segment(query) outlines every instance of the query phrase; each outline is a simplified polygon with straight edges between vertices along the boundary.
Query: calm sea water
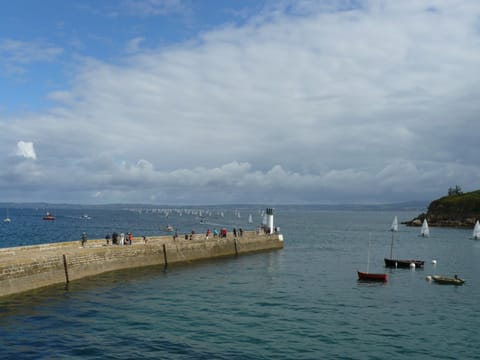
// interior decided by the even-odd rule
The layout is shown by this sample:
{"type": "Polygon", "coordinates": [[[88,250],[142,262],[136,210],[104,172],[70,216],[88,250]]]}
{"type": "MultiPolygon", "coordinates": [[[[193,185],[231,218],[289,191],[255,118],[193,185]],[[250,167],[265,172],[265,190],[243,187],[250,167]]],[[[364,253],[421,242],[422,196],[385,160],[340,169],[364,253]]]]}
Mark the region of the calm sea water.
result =
{"type": "MultiPolygon", "coordinates": [[[[480,359],[478,332],[480,325],[480,241],[470,240],[471,230],[431,228],[431,238],[419,238],[419,228],[401,227],[395,238],[394,257],[425,259],[425,269],[384,269],[382,258],[390,253],[391,234],[388,230],[395,215],[402,221],[412,218],[418,212],[362,211],[331,211],[298,207],[277,207],[275,219],[285,237],[285,246],[283,250],[225,259],[172,266],[164,273],[162,266],[106,274],[73,282],[68,289],[61,285],[0,299],[0,358],[179,359],[412,359],[480,359]],[[356,270],[366,270],[370,238],[370,272],[387,272],[390,280],[385,284],[358,283],[356,270]],[[431,284],[424,279],[431,274],[458,275],[466,279],[466,285],[460,287],[431,284]]],[[[171,214],[168,218],[162,213],[142,213],[120,210],[88,210],[91,220],[79,219],[86,210],[58,210],[56,222],[41,221],[42,210],[10,209],[11,224],[0,224],[1,247],[80,239],[81,232],[86,230],[90,238],[102,238],[108,231],[131,232],[135,235],[159,234],[167,223],[178,226],[181,232],[200,231],[221,225],[251,228],[245,221],[251,212],[256,223],[260,220],[257,208],[241,209],[241,218],[231,209],[224,209],[224,218],[212,212],[201,225],[198,214],[171,214]]]]}

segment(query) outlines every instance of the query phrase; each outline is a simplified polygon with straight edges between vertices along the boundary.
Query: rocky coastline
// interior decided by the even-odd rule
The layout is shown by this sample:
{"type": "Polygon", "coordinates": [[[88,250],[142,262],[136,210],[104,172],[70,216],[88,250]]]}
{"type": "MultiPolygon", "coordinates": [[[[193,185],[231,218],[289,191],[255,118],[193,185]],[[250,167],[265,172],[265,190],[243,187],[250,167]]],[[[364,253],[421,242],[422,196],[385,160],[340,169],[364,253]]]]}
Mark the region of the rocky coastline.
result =
{"type": "Polygon", "coordinates": [[[429,226],[438,227],[442,227],[469,228],[474,226],[476,220],[480,218],[480,190],[477,191],[446,196],[435,200],[431,202],[426,213],[422,213],[410,220],[401,223],[410,226],[421,226],[424,219],[427,219],[429,226]]]}
{"type": "Polygon", "coordinates": [[[430,227],[441,227],[464,228],[472,228],[474,225],[477,218],[463,218],[459,219],[453,218],[445,218],[437,219],[428,215],[428,214],[423,213],[410,220],[401,223],[407,226],[417,227],[421,227],[424,219],[426,218],[428,223],[430,227]]]}

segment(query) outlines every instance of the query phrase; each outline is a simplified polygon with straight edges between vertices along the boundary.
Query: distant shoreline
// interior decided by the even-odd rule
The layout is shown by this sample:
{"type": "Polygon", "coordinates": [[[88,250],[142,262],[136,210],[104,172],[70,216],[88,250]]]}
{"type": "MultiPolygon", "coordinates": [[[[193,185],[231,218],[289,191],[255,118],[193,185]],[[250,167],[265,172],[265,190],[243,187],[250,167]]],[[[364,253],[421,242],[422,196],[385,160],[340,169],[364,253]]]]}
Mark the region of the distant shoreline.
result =
{"type": "Polygon", "coordinates": [[[119,210],[138,209],[175,208],[244,208],[258,207],[262,209],[269,206],[286,208],[291,207],[307,208],[331,210],[376,210],[378,211],[385,210],[422,211],[428,206],[428,201],[410,201],[412,202],[369,204],[278,204],[265,204],[261,203],[243,204],[154,204],[137,204],[121,203],[99,204],[77,204],[34,202],[17,203],[15,202],[0,202],[0,208],[7,208],[12,209],[19,208],[42,209],[97,209],[108,210],[112,209],[119,210]]]}

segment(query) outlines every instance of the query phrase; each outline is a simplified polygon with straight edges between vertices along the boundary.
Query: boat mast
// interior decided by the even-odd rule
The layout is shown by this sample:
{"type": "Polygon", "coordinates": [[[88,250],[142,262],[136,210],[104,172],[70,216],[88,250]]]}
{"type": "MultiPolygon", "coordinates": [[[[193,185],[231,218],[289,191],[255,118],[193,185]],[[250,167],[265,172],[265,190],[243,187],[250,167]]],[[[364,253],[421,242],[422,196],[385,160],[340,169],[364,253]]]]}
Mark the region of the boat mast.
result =
{"type": "Polygon", "coordinates": [[[393,236],[394,232],[392,229],[392,233],[391,248],[390,255],[390,259],[392,259],[393,255],[393,249],[394,235],[393,236]]]}
{"type": "Polygon", "coordinates": [[[394,258],[393,257],[393,249],[394,237],[394,233],[398,231],[398,223],[397,216],[395,216],[395,217],[392,224],[391,228],[392,236],[391,244],[390,259],[394,258]]]}
{"type": "Polygon", "coordinates": [[[369,269],[370,255],[371,238],[371,233],[369,233],[369,245],[368,249],[367,264],[367,273],[369,273],[369,269]]]}

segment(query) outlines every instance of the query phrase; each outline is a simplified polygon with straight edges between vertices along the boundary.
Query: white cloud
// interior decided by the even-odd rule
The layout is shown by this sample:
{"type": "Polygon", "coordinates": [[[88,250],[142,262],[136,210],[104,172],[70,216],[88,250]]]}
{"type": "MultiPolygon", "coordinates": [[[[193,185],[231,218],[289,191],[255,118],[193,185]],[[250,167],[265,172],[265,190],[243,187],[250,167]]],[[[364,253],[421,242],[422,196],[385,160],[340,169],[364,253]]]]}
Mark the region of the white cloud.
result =
{"type": "MultiPolygon", "coordinates": [[[[477,188],[480,171],[476,151],[480,126],[476,118],[478,113],[480,44],[478,25],[480,3],[459,1],[454,4],[431,1],[367,2],[359,9],[335,9],[304,1],[287,13],[280,7],[241,26],[226,26],[200,35],[198,39],[169,48],[142,50],[140,36],[130,43],[136,52],[120,64],[111,64],[88,58],[78,70],[71,89],[50,94],[50,98],[64,102],[67,106],[46,112],[0,121],[1,138],[34,138],[42,147],[42,161],[35,162],[37,173],[50,178],[57,194],[78,202],[92,197],[105,202],[209,202],[375,202],[433,198],[444,194],[450,185],[460,184],[464,190],[477,188]]],[[[140,3],[152,14],[152,1],[140,3]]],[[[8,177],[8,165],[0,175],[0,182],[8,177]]]]}
{"type": "Polygon", "coordinates": [[[128,42],[126,46],[126,52],[131,54],[136,53],[140,51],[140,46],[142,42],[144,42],[145,39],[142,37],[135,37],[128,42]]]}
{"type": "Polygon", "coordinates": [[[48,99],[68,104],[68,103],[72,103],[73,100],[72,95],[70,92],[66,91],[56,91],[49,93],[47,96],[48,99]]]}
{"type": "Polygon", "coordinates": [[[123,0],[123,7],[131,13],[136,15],[149,16],[167,15],[168,14],[183,11],[186,9],[186,5],[185,5],[183,0],[123,0]]]}
{"type": "Polygon", "coordinates": [[[26,65],[38,62],[50,62],[57,58],[63,51],[63,49],[41,41],[24,41],[8,38],[0,38],[0,68],[10,74],[17,73],[22,73],[26,71],[26,65]]]}
{"type": "Polygon", "coordinates": [[[20,141],[17,144],[16,156],[20,156],[25,158],[34,159],[34,161],[37,157],[35,151],[34,146],[32,142],[28,142],[20,141]]]}

